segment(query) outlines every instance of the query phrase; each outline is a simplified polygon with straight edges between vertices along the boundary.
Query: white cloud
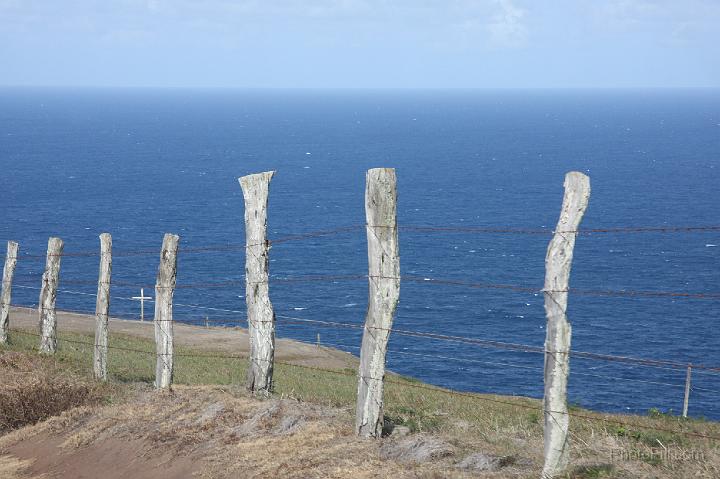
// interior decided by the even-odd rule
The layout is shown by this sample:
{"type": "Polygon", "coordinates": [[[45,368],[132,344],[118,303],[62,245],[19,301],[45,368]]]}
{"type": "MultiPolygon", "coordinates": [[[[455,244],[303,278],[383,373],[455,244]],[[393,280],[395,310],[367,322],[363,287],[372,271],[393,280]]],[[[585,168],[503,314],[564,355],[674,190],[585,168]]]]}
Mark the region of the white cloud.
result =
{"type": "Polygon", "coordinates": [[[544,70],[547,84],[598,84],[611,77],[611,84],[662,84],[664,76],[679,78],[677,71],[687,76],[687,84],[717,84],[720,67],[714,45],[720,43],[720,0],[118,0],[0,0],[0,62],[5,82],[22,83],[30,71],[43,81],[51,81],[51,70],[42,66],[53,61],[75,62],[74,70],[66,66],[67,79],[90,70],[99,72],[97,83],[163,83],[174,73],[173,84],[330,85],[512,84],[523,81],[543,81],[531,75],[517,73],[544,70]]]}
{"type": "Polygon", "coordinates": [[[526,10],[513,4],[511,0],[497,0],[496,3],[499,10],[493,16],[487,26],[487,30],[490,36],[490,40],[493,45],[503,47],[516,47],[525,45],[528,34],[528,29],[525,23],[525,18],[527,14],[526,10]]]}

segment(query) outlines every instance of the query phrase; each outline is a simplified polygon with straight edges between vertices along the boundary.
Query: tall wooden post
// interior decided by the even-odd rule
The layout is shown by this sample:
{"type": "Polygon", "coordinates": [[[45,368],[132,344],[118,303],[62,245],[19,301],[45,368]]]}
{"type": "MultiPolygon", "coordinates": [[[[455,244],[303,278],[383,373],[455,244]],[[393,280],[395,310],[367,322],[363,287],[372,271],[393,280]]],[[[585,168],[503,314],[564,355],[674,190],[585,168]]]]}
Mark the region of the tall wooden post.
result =
{"type": "Polygon", "coordinates": [[[45,271],[43,275],[39,301],[39,324],[41,337],[40,344],[40,354],[55,354],[57,347],[57,321],[55,305],[56,305],[57,290],[61,260],[64,243],[60,238],[51,237],[48,242],[45,271]]]}
{"type": "Polygon", "coordinates": [[[4,265],[2,283],[2,291],[0,294],[0,344],[4,344],[8,342],[9,316],[11,304],[11,300],[12,282],[17,261],[18,247],[18,243],[13,241],[8,241],[6,257],[4,265]]]}
{"type": "Polygon", "coordinates": [[[368,305],[361,347],[356,415],[356,432],[360,437],[380,437],[383,426],[383,392],[387,345],[395,311],[399,299],[400,279],[400,271],[396,205],[397,195],[395,170],[390,168],[369,169],[366,178],[365,206],[366,210],[369,276],[369,288],[368,305]]]}
{"type": "Polygon", "coordinates": [[[171,234],[165,234],[163,242],[155,289],[155,310],[154,319],[156,350],[156,373],[155,388],[160,389],[169,389],[172,383],[174,367],[173,348],[173,296],[176,283],[177,255],[179,236],[171,234]]]}
{"type": "Polygon", "coordinates": [[[570,273],[577,230],[589,202],[590,190],[589,178],[580,172],[571,172],[566,175],[564,185],[565,191],[560,217],[552,239],[548,248],[545,262],[546,272],[544,288],[545,308],[547,317],[544,374],[544,463],[542,478],[554,478],[564,473],[569,463],[567,388],[569,369],[569,356],[571,340],[571,327],[566,315],[570,273]]]}
{"type": "Polygon", "coordinates": [[[267,240],[267,207],[270,181],[274,175],[274,171],[244,176],[238,179],[242,189],[245,205],[246,257],[245,273],[246,279],[246,300],[250,346],[250,362],[247,375],[247,388],[255,394],[267,396],[272,390],[275,337],[275,314],[269,298],[269,244],[267,240]]]}
{"type": "Polygon", "coordinates": [[[107,233],[100,234],[101,249],[98,284],[96,303],[96,326],[94,350],[94,377],[99,380],[103,381],[107,380],[107,361],[108,339],[108,324],[110,300],[109,299],[112,263],[112,239],[111,235],[107,233]]]}
{"type": "Polygon", "coordinates": [[[682,417],[686,418],[688,414],[689,403],[689,399],[691,388],[691,383],[692,367],[690,364],[687,366],[686,377],[683,406],[682,417]]]}

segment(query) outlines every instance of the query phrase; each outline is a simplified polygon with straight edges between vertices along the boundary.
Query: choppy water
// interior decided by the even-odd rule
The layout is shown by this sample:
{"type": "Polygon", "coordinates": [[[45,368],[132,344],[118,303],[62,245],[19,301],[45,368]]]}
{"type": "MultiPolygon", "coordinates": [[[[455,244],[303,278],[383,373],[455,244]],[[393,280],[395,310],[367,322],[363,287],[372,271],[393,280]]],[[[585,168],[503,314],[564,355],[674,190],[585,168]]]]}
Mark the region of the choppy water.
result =
{"type": "MultiPolygon", "coordinates": [[[[385,166],[397,168],[400,225],[552,228],[557,221],[565,172],[575,169],[590,174],[593,192],[583,228],[720,224],[720,91],[414,92],[119,90],[64,90],[0,89],[0,160],[3,192],[0,213],[0,240],[17,239],[24,255],[44,254],[48,235],[63,237],[67,253],[97,249],[99,232],[112,232],[115,251],[159,249],[164,232],[178,233],[184,248],[243,243],[243,201],[236,177],[257,171],[278,170],[270,188],[270,238],[363,223],[364,172],[370,167],[385,166]]],[[[720,365],[720,301],[708,299],[571,296],[569,312],[573,326],[573,350],[720,365]]],[[[571,286],[588,289],[720,292],[720,232],[593,234],[578,238],[571,286]]],[[[278,315],[362,324],[367,297],[366,281],[284,282],[276,279],[301,275],[363,275],[367,266],[364,230],[358,229],[337,235],[276,244],[271,251],[272,299],[278,315]]],[[[404,282],[395,327],[542,346],[545,334],[542,296],[526,292],[404,282]]],[[[401,231],[402,273],[434,278],[542,287],[548,235],[401,231]]],[[[542,397],[542,355],[400,336],[391,338],[389,368],[456,389],[542,397]]],[[[569,399],[584,406],[613,411],[681,408],[685,371],[573,358],[569,399]]],[[[180,254],[178,284],[243,280],[244,251],[180,254]]],[[[90,294],[59,293],[60,308],[93,311],[95,286],[97,275],[97,257],[67,256],[62,261],[61,290],[90,294]]],[[[360,331],[280,322],[278,334],[313,342],[320,331],[321,341],[357,353],[360,331]]],[[[243,311],[243,285],[221,288],[177,289],[176,302],[243,311]]],[[[689,413],[720,419],[720,375],[696,371],[689,413]]],[[[158,255],[115,256],[113,281],[153,285],[158,255]]],[[[17,304],[36,304],[43,258],[20,258],[14,298],[17,304]]],[[[243,320],[241,314],[176,306],[176,315],[183,320],[243,320]]],[[[138,316],[138,303],[119,299],[112,301],[113,314],[138,316]]],[[[120,298],[138,294],[137,288],[113,286],[113,296],[120,298]]]]}

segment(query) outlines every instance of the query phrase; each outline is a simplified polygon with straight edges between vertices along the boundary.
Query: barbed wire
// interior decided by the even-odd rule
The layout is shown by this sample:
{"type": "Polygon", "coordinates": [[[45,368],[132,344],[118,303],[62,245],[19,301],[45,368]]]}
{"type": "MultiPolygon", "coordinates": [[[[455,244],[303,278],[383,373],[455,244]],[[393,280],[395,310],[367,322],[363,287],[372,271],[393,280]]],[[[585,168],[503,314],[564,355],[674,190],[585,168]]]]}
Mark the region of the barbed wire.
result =
{"type": "MultiPolygon", "coordinates": [[[[467,344],[483,347],[508,350],[517,352],[543,354],[547,353],[544,347],[519,343],[515,343],[484,339],[394,328],[384,328],[374,327],[373,329],[382,330],[397,335],[422,338],[467,344]]],[[[571,350],[568,354],[572,357],[595,360],[625,363],[676,370],[685,370],[689,367],[698,370],[716,373],[720,373],[720,366],[711,366],[689,362],[681,362],[669,360],[653,359],[571,350]]],[[[361,330],[365,328],[364,324],[322,320],[305,318],[276,313],[276,318],[287,324],[311,324],[322,327],[345,328],[361,330]]],[[[173,303],[173,305],[185,307],[244,315],[245,311],[210,307],[200,305],[183,303],[173,303]]],[[[111,296],[111,299],[138,301],[130,298],[120,298],[111,296]]],[[[230,324],[233,321],[215,320],[214,322],[230,324]]],[[[76,314],[94,315],[94,312],[76,312],[76,314]]],[[[73,292],[77,294],[95,296],[90,293],[73,292]]],[[[238,327],[243,325],[238,319],[238,327]]],[[[149,302],[155,302],[152,300],[145,300],[149,302]]]]}
{"type": "MultiPolygon", "coordinates": [[[[556,233],[552,228],[519,228],[468,226],[446,226],[398,225],[398,229],[404,231],[427,233],[445,233],[449,232],[470,233],[532,235],[546,235],[556,233]]],[[[715,232],[720,231],[720,225],[708,225],[706,226],[649,226],[631,227],[593,228],[561,232],[568,234],[589,235],[601,233],[613,234],[628,233],[665,233],[698,232],[715,232]]],[[[364,229],[366,225],[356,224],[325,230],[321,230],[289,235],[268,240],[266,245],[278,244],[340,234],[364,229]]],[[[223,244],[203,247],[179,247],[177,252],[185,254],[231,251],[241,251],[261,244],[223,244]]],[[[117,250],[112,253],[114,257],[156,255],[160,253],[160,249],[139,249],[137,250],[117,250]]],[[[87,251],[65,252],[49,256],[82,257],[99,256],[101,252],[94,250],[87,251]]],[[[18,258],[47,258],[47,254],[31,254],[23,252],[18,258]]]]}
{"type": "MultiPolygon", "coordinates": [[[[505,290],[531,294],[552,293],[565,293],[582,296],[657,298],[692,299],[716,301],[720,300],[720,292],[711,291],[707,292],[691,292],[656,290],[632,290],[628,289],[612,290],[601,290],[577,288],[569,288],[565,290],[547,290],[540,287],[532,287],[520,285],[496,283],[484,283],[453,279],[447,279],[405,274],[395,278],[357,274],[346,274],[344,275],[313,275],[291,276],[270,276],[271,282],[286,282],[290,283],[319,282],[362,281],[374,278],[397,279],[407,282],[432,285],[458,286],[476,289],[505,290]]],[[[245,279],[237,279],[217,282],[181,283],[176,285],[172,289],[219,289],[238,286],[243,286],[247,284],[245,279]]],[[[111,284],[123,288],[147,289],[162,288],[155,285],[134,283],[119,281],[111,284]]],[[[61,280],[62,284],[88,285],[96,285],[98,281],[72,280],[61,280]]],[[[23,278],[16,281],[22,287],[29,287],[30,280],[23,278]]],[[[33,282],[42,280],[39,275],[33,282]]]]}
{"type": "MultiPolygon", "coordinates": [[[[178,254],[219,252],[232,251],[242,251],[254,246],[278,244],[339,234],[360,229],[362,225],[350,225],[327,230],[320,230],[286,236],[269,240],[265,243],[247,244],[234,244],[214,245],[203,247],[178,247],[178,254]]],[[[45,258],[49,256],[80,257],[86,257],[99,256],[101,253],[95,250],[87,250],[89,251],[65,252],[57,254],[37,254],[21,253],[20,258],[45,258]]],[[[113,257],[153,255],[160,255],[160,249],[116,250],[111,253],[113,257]]]]}
{"type": "MultiPolygon", "coordinates": [[[[492,227],[458,226],[427,226],[399,225],[397,229],[408,231],[428,233],[435,232],[447,232],[488,233],[530,235],[545,235],[554,234],[555,230],[548,228],[514,228],[492,227]]],[[[668,233],[691,232],[709,232],[720,231],[720,225],[711,225],[707,226],[656,226],[634,227],[594,228],[577,230],[561,231],[567,234],[589,235],[600,233],[668,233]]]]}
{"type": "MultiPolygon", "coordinates": [[[[173,306],[187,307],[218,312],[223,312],[244,314],[243,311],[219,308],[185,303],[173,302],[173,306]]],[[[76,295],[89,296],[96,296],[96,293],[79,292],[70,290],[58,289],[57,292],[76,295]]],[[[141,301],[137,298],[116,296],[108,296],[112,300],[129,301],[136,302],[141,301]]],[[[41,288],[39,287],[23,285],[16,285],[18,288],[40,290],[41,288]]],[[[154,303],[155,299],[144,299],[143,302],[154,303]]],[[[80,311],[79,314],[93,314],[95,313],[84,311],[80,311]]],[[[15,305],[18,307],[27,307],[29,306],[15,305]]],[[[64,309],[64,311],[70,312],[74,311],[64,309]]]]}
{"type": "MultiPolygon", "coordinates": [[[[434,360],[449,361],[507,367],[521,369],[532,370],[539,373],[543,373],[543,369],[538,367],[506,362],[488,361],[467,358],[439,355],[416,353],[394,349],[388,349],[388,355],[406,355],[418,357],[429,358],[434,360]]],[[[606,380],[607,384],[616,381],[623,381],[680,388],[685,388],[685,383],[671,383],[615,376],[600,375],[593,373],[587,373],[574,370],[571,376],[583,376],[606,380]]],[[[353,346],[345,344],[330,343],[324,342],[322,346],[327,346],[339,349],[345,348],[358,350],[362,349],[358,346],[353,346]]],[[[700,391],[718,394],[720,391],[716,390],[692,385],[690,388],[691,392],[700,391]]],[[[617,394],[625,394],[618,392],[617,394]]]]}
{"type": "MultiPolygon", "coordinates": [[[[453,342],[457,342],[500,349],[510,350],[518,352],[544,354],[548,352],[544,347],[518,343],[514,343],[474,338],[408,330],[396,328],[382,328],[374,327],[373,329],[386,331],[397,335],[426,338],[453,342]]],[[[676,361],[651,359],[570,350],[569,354],[574,357],[636,364],[641,366],[662,367],[674,370],[686,370],[688,366],[697,369],[720,373],[720,367],[691,363],[684,363],[676,361]]],[[[356,329],[364,329],[365,325],[360,324],[302,318],[280,314],[276,314],[277,318],[292,322],[356,329]]]]}
{"type": "MultiPolygon", "coordinates": [[[[493,361],[487,361],[468,358],[463,358],[439,355],[416,353],[394,349],[388,349],[387,353],[392,355],[397,354],[428,358],[436,360],[472,363],[495,366],[501,366],[524,369],[534,370],[538,372],[542,372],[541,368],[513,363],[493,361]]],[[[641,379],[602,375],[574,371],[573,376],[578,375],[592,377],[609,381],[616,381],[616,380],[680,388],[684,388],[685,384],[650,381],[641,379]]],[[[324,342],[321,346],[328,347],[332,347],[338,349],[345,348],[349,349],[360,350],[360,346],[324,342]]],[[[698,391],[711,392],[717,394],[718,391],[711,389],[696,386],[692,386],[691,391],[698,391]]],[[[86,311],[81,311],[63,310],[62,312],[66,313],[81,314],[85,316],[92,314],[86,311]]],[[[188,322],[184,319],[174,318],[173,321],[183,324],[188,324],[194,326],[202,326],[197,324],[188,322]]],[[[214,355],[208,356],[206,355],[202,357],[223,358],[231,358],[231,356],[221,355],[214,355]]],[[[316,344],[295,339],[295,341],[310,345],[316,344]]],[[[123,348],[125,350],[137,352],[143,352],[139,350],[123,348]]],[[[232,358],[248,358],[245,356],[237,357],[232,358]]],[[[182,353],[175,356],[184,357],[182,353]]],[[[90,321],[95,319],[87,317],[90,321]]],[[[220,322],[226,322],[223,320],[217,320],[220,322]]]]}
{"type": "Polygon", "coordinates": [[[696,299],[705,299],[716,300],[720,299],[720,292],[692,292],[633,290],[596,290],[577,288],[569,288],[566,290],[548,290],[541,288],[508,284],[480,283],[451,279],[444,279],[428,277],[408,275],[402,275],[401,280],[419,283],[459,286],[480,289],[502,289],[536,294],[545,293],[568,293],[577,295],[594,296],[643,297],[666,297],[696,299]]]}
{"type": "MultiPolygon", "coordinates": [[[[515,363],[493,361],[489,361],[453,356],[419,353],[395,349],[388,349],[387,354],[391,357],[394,355],[406,355],[444,361],[449,361],[507,367],[521,369],[531,370],[540,373],[544,372],[542,367],[523,365],[515,363]]],[[[600,375],[598,374],[573,371],[572,376],[577,376],[577,375],[603,379],[608,382],[616,380],[655,385],[682,388],[686,387],[684,383],[671,383],[615,376],[600,375]]],[[[337,349],[345,348],[357,350],[361,350],[359,346],[323,342],[323,346],[333,347],[337,349]]],[[[691,386],[691,390],[703,391],[717,393],[720,391],[695,386],[691,386]]]]}
{"type": "MultiPolygon", "coordinates": [[[[203,318],[193,317],[184,318],[175,316],[172,321],[177,323],[195,326],[202,326],[206,323],[211,323],[219,325],[219,327],[244,327],[247,323],[242,320],[232,320],[217,318],[201,317],[203,318]]],[[[97,314],[93,311],[63,308],[55,310],[61,314],[67,314],[80,317],[80,319],[85,319],[89,321],[94,321],[97,314]]],[[[151,316],[141,321],[138,315],[113,313],[107,316],[109,320],[137,321],[143,324],[147,324],[151,325],[155,321],[151,316]]],[[[14,308],[38,309],[37,305],[32,306],[22,305],[13,305],[14,308]]]]}

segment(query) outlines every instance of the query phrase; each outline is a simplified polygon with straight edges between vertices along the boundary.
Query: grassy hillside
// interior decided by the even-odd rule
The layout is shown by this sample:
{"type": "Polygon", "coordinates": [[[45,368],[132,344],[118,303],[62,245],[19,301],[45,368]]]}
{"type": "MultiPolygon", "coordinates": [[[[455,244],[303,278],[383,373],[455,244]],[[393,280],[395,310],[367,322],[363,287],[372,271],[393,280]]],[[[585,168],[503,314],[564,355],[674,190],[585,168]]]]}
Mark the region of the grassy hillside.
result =
{"type": "MultiPolygon", "coordinates": [[[[456,393],[390,374],[386,383],[385,412],[388,422],[406,427],[412,432],[439,438],[453,447],[453,460],[446,459],[448,466],[477,451],[506,459],[507,467],[499,477],[537,477],[542,464],[542,414],[540,401],[525,398],[456,393]]],[[[571,421],[572,463],[571,477],[720,477],[719,441],[697,435],[720,436],[720,425],[716,423],[668,416],[656,413],[645,416],[627,416],[600,414],[573,408],[571,421]]],[[[110,384],[98,386],[89,378],[92,362],[92,337],[84,334],[61,333],[58,353],[54,356],[37,359],[32,354],[38,339],[32,332],[16,332],[9,346],[0,347],[0,353],[11,351],[32,355],[34,368],[55,377],[75,377],[81,393],[66,387],[66,393],[74,397],[83,396],[93,403],[120,403],[140,385],[153,383],[154,375],[154,344],[149,340],[128,335],[112,335],[109,359],[110,384]]],[[[275,373],[275,394],[277,398],[293,399],[343,411],[346,426],[351,432],[357,383],[354,369],[333,370],[279,363],[275,373]]],[[[212,385],[231,394],[242,395],[247,358],[230,356],[226,353],[180,347],[176,351],[175,384],[187,386],[212,385]]],[[[27,423],[56,414],[56,410],[48,410],[46,414],[29,415],[27,423]]],[[[2,409],[6,424],[9,416],[17,416],[9,406],[2,409]]],[[[3,404],[11,404],[11,399],[0,391],[3,404]]],[[[78,401],[69,401],[63,408],[75,406],[78,401]]],[[[26,400],[21,407],[28,408],[26,400]]]]}

